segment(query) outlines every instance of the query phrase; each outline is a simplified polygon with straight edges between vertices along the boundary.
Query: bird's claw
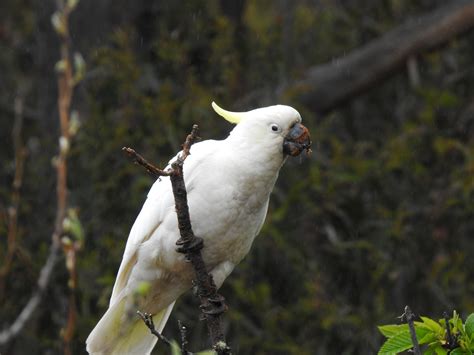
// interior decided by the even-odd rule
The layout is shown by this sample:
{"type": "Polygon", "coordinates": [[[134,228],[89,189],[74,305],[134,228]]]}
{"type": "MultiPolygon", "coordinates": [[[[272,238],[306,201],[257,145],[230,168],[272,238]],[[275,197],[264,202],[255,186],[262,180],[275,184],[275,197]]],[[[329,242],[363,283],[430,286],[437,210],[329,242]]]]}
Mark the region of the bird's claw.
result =
{"type": "Polygon", "coordinates": [[[176,245],[178,245],[177,252],[186,254],[188,253],[197,251],[202,249],[203,247],[203,239],[199,237],[195,237],[190,241],[186,241],[181,238],[176,242],[176,245]]]}
{"type": "Polygon", "coordinates": [[[206,315],[219,315],[227,311],[228,307],[225,303],[225,299],[222,295],[216,294],[216,296],[207,298],[208,302],[208,305],[202,305],[201,307],[201,311],[206,315]]]}

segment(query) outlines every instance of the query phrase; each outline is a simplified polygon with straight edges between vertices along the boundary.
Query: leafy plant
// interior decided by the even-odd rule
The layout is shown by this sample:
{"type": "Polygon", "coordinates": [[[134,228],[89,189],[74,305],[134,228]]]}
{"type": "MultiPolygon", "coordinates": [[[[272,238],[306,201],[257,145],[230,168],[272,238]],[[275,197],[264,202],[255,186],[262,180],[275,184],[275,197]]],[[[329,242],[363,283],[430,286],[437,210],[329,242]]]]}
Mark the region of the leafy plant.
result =
{"type": "MultiPolygon", "coordinates": [[[[451,319],[440,319],[438,322],[430,318],[421,316],[421,321],[417,321],[413,322],[417,340],[419,345],[424,345],[423,355],[459,355],[463,354],[470,355],[474,354],[474,313],[470,314],[464,323],[457,312],[455,310],[451,319]]],[[[392,355],[401,353],[414,347],[410,334],[409,324],[404,324],[398,325],[394,324],[378,326],[379,330],[387,339],[378,352],[379,355],[392,355]]]]}

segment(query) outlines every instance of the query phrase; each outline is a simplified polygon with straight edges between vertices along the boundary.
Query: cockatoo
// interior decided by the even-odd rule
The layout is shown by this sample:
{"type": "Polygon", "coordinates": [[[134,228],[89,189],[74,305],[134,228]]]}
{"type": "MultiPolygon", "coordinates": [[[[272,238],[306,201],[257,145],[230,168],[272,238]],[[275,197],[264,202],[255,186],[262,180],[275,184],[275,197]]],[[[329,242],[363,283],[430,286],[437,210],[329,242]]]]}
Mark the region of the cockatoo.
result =
{"type": "MultiPolygon", "coordinates": [[[[217,113],[228,121],[236,125],[225,140],[207,140],[194,144],[184,164],[183,172],[187,193],[191,222],[194,234],[204,239],[203,259],[218,288],[248,252],[266,217],[270,194],[278,177],[279,171],[288,156],[297,156],[304,150],[309,150],[311,143],[308,129],[302,125],[300,114],[291,106],[279,105],[260,108],[245,112],[231,112],[223,109],[213,102],[212,106],[217,113]]],[[[161,333],[167,321],[177,298],[192,287],[193,270],[183,254],[176,252],[176,241],[180,238],[173,194],[169,177],[162,177],[154,183],[130,233],[107,310],[86,340],[87,351],[92,354],[149,354],[158,340],[135,314],[137,310],[152,314],[156,329],[161,333]]]]}

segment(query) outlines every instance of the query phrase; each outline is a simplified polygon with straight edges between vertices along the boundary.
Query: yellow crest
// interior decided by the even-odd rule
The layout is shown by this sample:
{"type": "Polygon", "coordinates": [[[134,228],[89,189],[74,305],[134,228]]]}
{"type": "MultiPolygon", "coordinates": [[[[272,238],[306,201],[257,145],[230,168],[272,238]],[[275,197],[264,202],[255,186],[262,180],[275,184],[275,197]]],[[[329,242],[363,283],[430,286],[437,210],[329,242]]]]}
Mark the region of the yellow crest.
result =
{"type": "Polygon", "coordinates": [[[236,124],[237,124],[242,121],[243,117],[244,117],[244,113],[238,112],[233,112],[225,110],[220,107],[214,102],[212,102],[212,106],[216,113],[231,123],[236,124]]]}

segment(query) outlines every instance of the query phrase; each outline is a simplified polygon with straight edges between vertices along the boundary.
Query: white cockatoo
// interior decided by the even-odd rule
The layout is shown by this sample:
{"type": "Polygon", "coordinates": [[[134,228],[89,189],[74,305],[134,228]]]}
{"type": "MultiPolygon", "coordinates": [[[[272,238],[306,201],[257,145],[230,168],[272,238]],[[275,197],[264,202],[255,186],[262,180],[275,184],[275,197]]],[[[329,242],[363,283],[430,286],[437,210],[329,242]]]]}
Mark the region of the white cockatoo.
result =
{"type": "MultiPolygon", "coordinates": [[[[309,150],[311,142],[308,129],[301,124],[301,116],[294,108],[283,105],[270,106],[245,112],[228,112],[213,102],[212,106],[217,113],[236,126],[224,141],[208,140],[194,144],[184,164],[184,175],[191,221],[194,234],[204,240],[203,259],[218,288],[248,252],[265,219],[270,195],[280,170],[288,155],[297,156],[304,150],[309,150]]],[[[185,260],[185,255],[176,251],[179,234],[173,194],[169,177],[162,177],[155,182],[131,230],[113,290],[108,309],[86,340],[87,351],[92,354],[149,354],[158,341],[136,314],[137,309],[152,314],[156,329],[162,331],[178,297],[192,287],[193,269],[185,260]]]]}

